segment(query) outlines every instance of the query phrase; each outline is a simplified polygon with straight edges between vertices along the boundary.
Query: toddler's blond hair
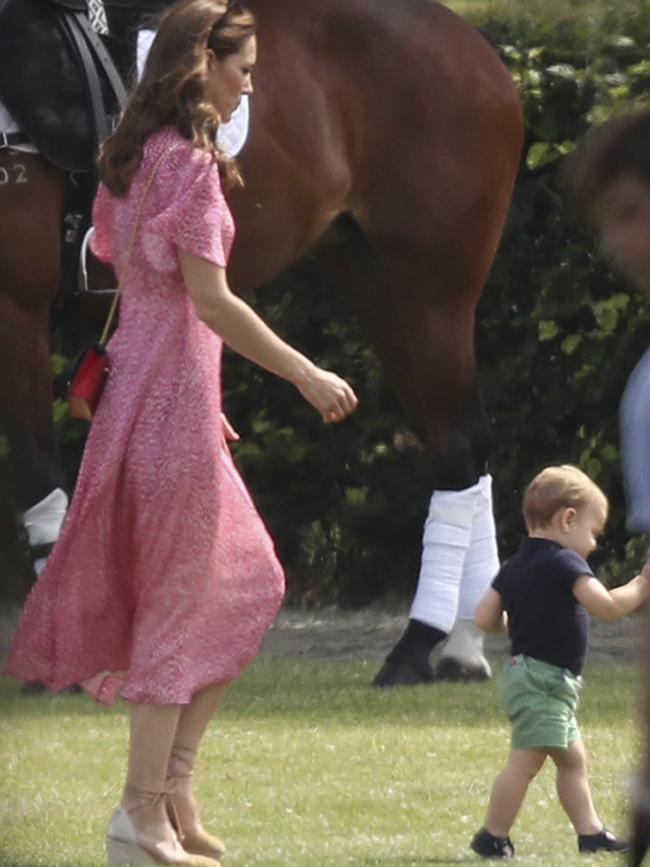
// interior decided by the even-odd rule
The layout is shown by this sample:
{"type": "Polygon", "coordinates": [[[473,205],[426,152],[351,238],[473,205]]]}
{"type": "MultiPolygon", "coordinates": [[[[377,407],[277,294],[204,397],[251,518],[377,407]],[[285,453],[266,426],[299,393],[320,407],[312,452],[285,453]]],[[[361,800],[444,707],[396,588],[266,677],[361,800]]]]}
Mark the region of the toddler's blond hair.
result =
{"type": "Polygon", "coordinates": [[[584,472],[572,465],[549,466],[537,474],[526,488],[523,498],[523,514],[528,531],[548,526],[556,512],[561,508],[572,507],[577,510],[592,505],[603,507],[606,518],[609,506],[607,498],[601,489],[584,472]]]}

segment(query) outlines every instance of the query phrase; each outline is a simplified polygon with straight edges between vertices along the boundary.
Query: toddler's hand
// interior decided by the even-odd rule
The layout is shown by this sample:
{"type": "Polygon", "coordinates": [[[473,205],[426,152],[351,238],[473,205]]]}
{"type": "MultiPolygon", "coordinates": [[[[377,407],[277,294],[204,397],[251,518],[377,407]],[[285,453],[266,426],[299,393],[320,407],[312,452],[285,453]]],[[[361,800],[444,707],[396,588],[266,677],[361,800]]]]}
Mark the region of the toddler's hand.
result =
{"type": "Polygon", "coordinates": [[[650,558],[649,556],[642,568],[640,574],[648,581],[650,581],[650,558]]]}

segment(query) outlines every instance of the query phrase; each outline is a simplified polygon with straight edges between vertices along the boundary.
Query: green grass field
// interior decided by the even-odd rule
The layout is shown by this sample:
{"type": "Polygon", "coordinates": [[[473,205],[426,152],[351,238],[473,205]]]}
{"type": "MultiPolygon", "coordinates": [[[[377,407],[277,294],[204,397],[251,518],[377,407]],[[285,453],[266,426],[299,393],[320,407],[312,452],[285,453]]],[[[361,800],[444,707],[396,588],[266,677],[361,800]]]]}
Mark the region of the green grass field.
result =
{"type": "MultiPolygon", "coordinates": [[[[446,865],[480,863],[467,847],[469,839],[482,820],[490,784],[508,753],[508,730],[498,708],[494,682],[477,685],[440,685],[380,692],[367,687],[377,663],[260,658],[233,689],[222,711],[209,728],[197,780],[206,825],[225,838],[230,848],[223,867],[340,867],[344,865],[446,865]]],[[[0,864],[4,867],[97,867],[104,864],[103,837],[110,812],[118,800],[125,760],[126,736],[125,705],[102,709],[83,696],[21,697],[13,680],[0,680],[0,755],[4,758],[0,787],[0,864]]],[[[593,790],[604,820],[618,830],[625,829],[625,787],[636,753],[635,668],[611,663],[588,668],[581,720],[591,760],[593,790]]],[[[614,856],[578,857],[573,833],[556,801],[550,767],[534,784],[512,836],[524,863],[567,866],[615,862],[614,856]]]]}

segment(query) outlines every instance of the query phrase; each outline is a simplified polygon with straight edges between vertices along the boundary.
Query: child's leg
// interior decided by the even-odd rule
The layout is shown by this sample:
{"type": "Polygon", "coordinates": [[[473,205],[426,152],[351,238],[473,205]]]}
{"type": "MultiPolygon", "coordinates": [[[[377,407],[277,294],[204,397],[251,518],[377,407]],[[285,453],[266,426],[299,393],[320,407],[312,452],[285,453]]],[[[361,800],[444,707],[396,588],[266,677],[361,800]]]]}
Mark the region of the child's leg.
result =
{"type": "Polygon", "coordinates": [[[556,781],[557,792],[562,805],[578,835],[594,834],[602,830],[603,824],[597,815],[593,802],[588,777],[586,752],[582,740],[578,739],[570,743],[567,749],[553,748],[548,751],[557,768],[556,781]]]}
{"type": "Polygon", "coordinates": [[[530,748],[528,749],[513,749],[506,766],[496,779],[493,785],[484,826],[489,833],[498,837],[507,837],[519,811],[529,785],[544,763],[548,751],[543,748],[530,748]]]}

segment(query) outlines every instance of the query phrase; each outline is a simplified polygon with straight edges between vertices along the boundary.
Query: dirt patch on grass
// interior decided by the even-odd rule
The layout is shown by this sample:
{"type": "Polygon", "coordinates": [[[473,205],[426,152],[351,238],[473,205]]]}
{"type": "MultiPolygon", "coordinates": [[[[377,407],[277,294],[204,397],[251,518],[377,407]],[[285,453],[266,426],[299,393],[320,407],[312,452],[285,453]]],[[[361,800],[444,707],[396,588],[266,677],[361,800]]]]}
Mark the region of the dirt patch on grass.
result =
{"type": "MultiPolygon", "coordinates": [[[[360,658],[382,660],[400,636],[407,622],[408,612],[390,614],[372,609],[351,613],[330,608],[315,612],[305,612],[286,610],[281,613],[264,641],[263,654],[299,658],[330,658],[349,659],[360,658]]],[[[589,657],[595,661],[627,662],[636,659],[638,618],[630,617],[616,623],[593,622],[589,657]]],[[[500,636],[487,636],[486,651],[489,658],[503,656],[508,652],[507,638],[500,636]]]]}
{"type": "MultiPolygon", "coordinates": [[[[265,638],[262,651],[266,655],[310,659],[368,659],[381,661],[399,638],[407,622],[408,612],[390,613],[372,608],[357,612],[345,612],[332,608],[311,612],[283,610],[265,638]]],[[[589,657],[595,661],[629,662],[636,659],[636,638],[638,630],[638,618],[630,617],[615,623],[593,622],[589,657]]],[[[18,614],[18,609],[0,610],[0,658],[7,653],[18,614]]],[[[508,651],[508,642],[503,636],[487,636],[486,653],[491,660],[506,655],[508,651]]]]}

